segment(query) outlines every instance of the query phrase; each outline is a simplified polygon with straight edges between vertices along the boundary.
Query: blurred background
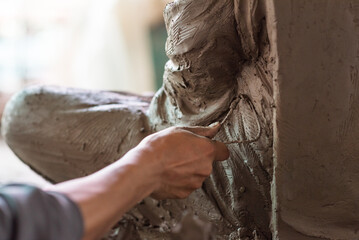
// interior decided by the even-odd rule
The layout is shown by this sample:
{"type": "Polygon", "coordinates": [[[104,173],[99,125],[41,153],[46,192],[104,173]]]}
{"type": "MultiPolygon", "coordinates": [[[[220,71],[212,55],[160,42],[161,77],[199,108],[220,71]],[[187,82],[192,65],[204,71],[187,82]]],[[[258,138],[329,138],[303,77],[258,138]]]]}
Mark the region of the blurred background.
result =
{"type": "MultiPolygon", "coordinates": [[[[161,85],[164,65],[167,60],[165,52],[166,31],[162,15],[164,7],[171,0],[0,0],[0,118],[5,103],[13,93],[28,85],[35,84],[46,84],[100,90],[125,91],[141,94],[155,92],[161,85]]],[[[15,157],[6,146],[4,142],[0,140],[0,183],[19,179],[19,175],[26,182],[42,183],[42,178],[34,179],[29,169],[24,169],[21,162],[15,163],[15,157]]]]}

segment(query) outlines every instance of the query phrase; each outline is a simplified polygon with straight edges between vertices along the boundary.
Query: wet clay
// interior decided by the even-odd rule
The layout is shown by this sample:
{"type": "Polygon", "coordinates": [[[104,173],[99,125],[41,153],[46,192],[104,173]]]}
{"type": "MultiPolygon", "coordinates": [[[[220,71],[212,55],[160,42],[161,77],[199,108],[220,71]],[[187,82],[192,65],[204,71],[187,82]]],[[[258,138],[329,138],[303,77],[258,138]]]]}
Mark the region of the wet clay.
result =
{"type": "Polygon", "coordinates": [[[55,182],[87,175],[117,160],[149,134],[170,126],[207,125],[217,121],[224,123],[214,139],[228,144],[231,156],[227,161],[214,163],[212,175],[204,182],[203,186],[184,200],[157,200],[147,197],[126,214],[106,239],[281,239],[285,240],[318,239],[358,239],[358,167],[356,144],[359,128],[355,128],[357,120],[357,92],[359,44],[358,29],[359,7],[356,1],[343,0],[293,1],[269,0],[178,0],[167,5],[164,16],[169,36],[165,47],[169,60],[165,67],[163,86],[152,99],[123,93],[100,92],[52,87],[34,87],[26,89],[15,96],[6,107],[2,123],[2,132],[8,144],[19,157],[36,171],[55,182]]]}

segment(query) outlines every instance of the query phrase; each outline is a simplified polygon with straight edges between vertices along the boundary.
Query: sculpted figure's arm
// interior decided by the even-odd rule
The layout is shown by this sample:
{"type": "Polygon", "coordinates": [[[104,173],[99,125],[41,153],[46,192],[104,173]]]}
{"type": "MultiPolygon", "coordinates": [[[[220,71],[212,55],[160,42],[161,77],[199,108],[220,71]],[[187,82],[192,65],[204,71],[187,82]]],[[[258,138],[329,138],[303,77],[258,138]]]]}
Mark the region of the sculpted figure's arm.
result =
{"type": "Polygon", "coordinates": [[[151,132],[145,112],[148,107],[150,98],[132,94],[103,91],[95,91],[46,86],[31,86],[14,95],[5,108],[1,126],[2,134],[7,143],[17,156],[33,169],[53,182],[60,182],[88,175],[101,169],[119,159],[128,151],[134,147],[151,132]]]}
{"type": "Polygon", "coordinates": [[[150,195],[160,199],[167,198],[185,198],[194,190],[201,187],[202,183],[211,174],[213,161],[220,161],[226,159],[230,156],[225,144],[208,139],[215,135],[220,127],[219,123],[213,127],[170,128],[146,137],[138,146],[131,150],[122,158],[118,161],[96,173],[86,177],[66,182],[53,186],[50,190],[64,193],[79,205],[84,219],[85,229],[84,239],[98,239],[127,211],[133,207],[137,202],[150,195]]]}

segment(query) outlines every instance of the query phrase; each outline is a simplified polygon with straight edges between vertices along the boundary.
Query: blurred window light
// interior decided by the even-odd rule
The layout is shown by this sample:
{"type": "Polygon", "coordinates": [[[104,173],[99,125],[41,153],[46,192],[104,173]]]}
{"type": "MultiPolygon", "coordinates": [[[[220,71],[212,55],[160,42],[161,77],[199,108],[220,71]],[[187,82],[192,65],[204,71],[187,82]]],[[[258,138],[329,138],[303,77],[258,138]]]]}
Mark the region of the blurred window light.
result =
{"type": "Polygon", "coordinates": [[[13,92],[30,83],[43,83],[85,88],[126,91],[138,93],[153,91],[161,85],[164,66],[166,59],[164,48],[166,37],[166,33],[162,15],[163,8],[168,0],[0,0],[0,92],[13,92]]]}
{"type": "Polygon", "coordinates": [[[64,39],[69,27],[74,21],[81,9],[85,7],[87,1],[83,0],[0,0],[0,91],[5,92],[11,92],[30,82],[40,82],[48,78],[54,61],[61,52],[61,48],[64,48],[64,39]]]}

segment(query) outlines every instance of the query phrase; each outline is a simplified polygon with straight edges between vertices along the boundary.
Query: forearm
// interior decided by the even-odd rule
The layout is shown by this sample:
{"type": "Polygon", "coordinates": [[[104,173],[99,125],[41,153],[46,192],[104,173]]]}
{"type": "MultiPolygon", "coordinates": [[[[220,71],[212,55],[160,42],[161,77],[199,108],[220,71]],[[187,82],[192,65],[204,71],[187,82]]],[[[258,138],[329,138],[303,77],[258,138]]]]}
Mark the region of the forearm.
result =
{"type": "Polygon", "coordinates": [[[218,132],[220,125],[209,128],[203,127],[171,128],[146,137],[138,146],[130,151],[117,162],[90,176],[56,185],[51,189],[65,194],[75,202],[80,208],[83,216],[85,229],[84,239],[98,239],[128,210],[141,200],[151,194],[159,199],[170,198],[185,198],[193,191],[201,186],[206,177],[211,174],[213,161],[226,160],[229,155],[228,149],[221,143],[209,140],[218,132]]]}
{"type": "Polygon", "coordinates": [[[151,166],[152,161],[146,161],[144,154],[140,150],[136,149],[130,152],[117,162],[90,176],[56,185],[50,190],[61,192],[65,194],[78,204],[83,215],[85,228],[84,239],[98,239],[114,224],[120,219],[122,215],[138,202],[152,193],[157,187],[156,170],[158,166],[151,166]]]}

